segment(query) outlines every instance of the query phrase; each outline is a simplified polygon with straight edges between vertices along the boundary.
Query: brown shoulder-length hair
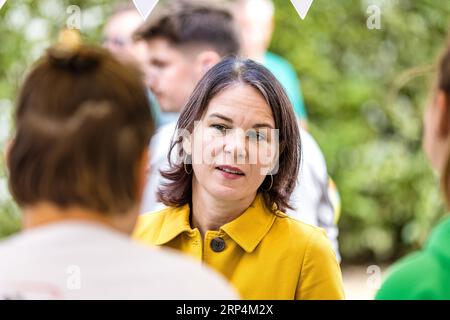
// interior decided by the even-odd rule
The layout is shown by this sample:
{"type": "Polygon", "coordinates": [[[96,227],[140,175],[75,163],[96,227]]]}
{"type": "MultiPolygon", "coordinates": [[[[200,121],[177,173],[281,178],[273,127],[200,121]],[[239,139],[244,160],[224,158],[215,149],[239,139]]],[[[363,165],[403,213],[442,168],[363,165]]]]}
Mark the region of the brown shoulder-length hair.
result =
{"type": "MultiPolygon", "coordinates": [[[[271,209],[274,203],[280,211],[291,207],[289,203],[290,196],[296,184],[301,159],[299,130],[292,106],[282,86],[270,71],[260,64],[248,59],[242,59],[235,57],[228,57],[209,70],[196,87],[184,108],[177,123],[176,133],[186,130],[192,134],[194,127],[194,122],[201,119],[205,113],[209,103],[217,94],[235,84],[242,84],[252,86],[263,96],[270,107],[274,116],[275,128],[279,130],[279,165],[277,173],[273,177],[273,185],[271,181],[271,176],[267,176],[257,192],[264,193],[266,206],[271,209]]],[[[162,176],[168,181],[158,189],[158,199],[168,206],[176,207],[190,203],[192,195],[192,174],[188,174],[192,169],[192,165],[179,161],[174,164],[172,153],[176,150],[176,160],[183,160],[185,155],[182,146],[183,136],[176,137],[172,140],[168,157],[170,168],[166,171],[161,171],[162,176]]]]}
{"type": "MultiPolygon", "coordinates": [[[[438,70],[437,89],[445,93],[447,100],[448,107],[450,107],[450,43],[449,41],[447,48],[444,52],[440,61],[438,70]]],[[[441,187],[448,207],[450,208],[450,151],[447,156],[445,164],[444,169],[441,175],[441,187]]],[[[450,119],[447,120],[450,121],[450,119]]]]}

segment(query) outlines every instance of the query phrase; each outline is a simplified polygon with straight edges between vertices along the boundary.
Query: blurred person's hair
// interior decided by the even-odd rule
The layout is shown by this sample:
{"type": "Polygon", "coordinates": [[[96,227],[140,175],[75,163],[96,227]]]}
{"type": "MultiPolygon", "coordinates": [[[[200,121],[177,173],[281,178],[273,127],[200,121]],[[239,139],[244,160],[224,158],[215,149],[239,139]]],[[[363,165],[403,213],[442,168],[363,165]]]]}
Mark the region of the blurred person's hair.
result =
{"type": "Polygon", "coordinates": [[[106,214],[123,213],[139,205],[139,168],[154,129],[147,92],[139,74],[132,66],[122,65],[105,50],[97,47],[84,45],[58,46],[50,48],[32,69],[21,88],[15,113],[16,132],[8,153],[9,182],[11,193],[20,207],[32,206],[40,202],[49,202],[63,208],[76,206],[106,214]]]}
{"type": "MultiPolygon", "coordinates": [[[[266,101],[272,111],[274,118],[275,128],[279,130],[279,164],[277,173],[273,177],[273,184],[270,177],[266,177],[258,191],[264,195],[266,205],[270,210],[275,202],[279,210],[292,209],[289,203],[290,196],[296,184],[301,157],[300,142],[300,135],[295,115],[289,100],[282,86],[269,70],[263,66],[249,59],[242,59],[234,57],[230,57],[223,60],[208,71],[197,85],[181,114],[177,124],[177,130],[188,130],[191,134],[194,129],[194,123],[202,118],[208,107],[209,102],[217,95],[228,88],[238,84],[248,85],[256,89],[266,101]]],[[[158,199],[168,206],[178,207],[189,203],[192,196],[192,175],[187,173],[185,166],[190,166],[189,171],[193,168],[191,164],[172,162],[172,152],[178,151],[177,157],[183,160],[183,136],[179,136],[172,141],[168,158],[170,169],[161,172],[162,176],[169,181],[158,189],[158,199]]]]}
{"type": "Polygon", "coordinates": [[[231,13],[227,6],[221,5],[214,1],[182,0],[174,0],[159,8],[142,27],[137,30],[135,34],[135,40],[140,40],[149,41],[158,38],[166,39],[171,45],[182,47],[192,47],[205,46],[214,50],[221,56],[235,55],[239,53],[240,47],[238,34],[235,29],[234,21],[231,13]]]}
{"type": "MultiPolygon", "coordinates": [[[[438,71],[437,86],[438,90],[440,90],[445,93],[447,100],[448,108],[450,108],[450,42],[449,40],[447,47],[442,56],[440,61],[438,71]]],[[[443,172],[441,178],[441,185],[445,198],[447,204],[450,209],[450,153],[448,153],[443,172]]],[[[450,119],[447,120],[450,122],[450,119]]]]}

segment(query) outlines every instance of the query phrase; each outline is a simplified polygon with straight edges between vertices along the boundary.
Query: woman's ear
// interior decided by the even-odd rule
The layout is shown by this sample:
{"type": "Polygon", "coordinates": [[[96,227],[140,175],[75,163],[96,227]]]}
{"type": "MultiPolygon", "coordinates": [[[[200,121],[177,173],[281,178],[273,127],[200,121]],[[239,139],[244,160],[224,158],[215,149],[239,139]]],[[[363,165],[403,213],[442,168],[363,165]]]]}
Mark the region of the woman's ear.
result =
{"type": "Polygon", "coordinates": [[[443,137],[447,137],[450,133],[450,98],[449,100],[447,96],[444,91],[439,91],[437,97],[436,102],[438,122],[438,131],[439,135],[443,137]]]}
{"type": "Polygon", "coordinates": [[[264,159],[262,160],[263,162],[263,166],[261,169],[261,174],[264,175],[274,175],[278,173],[279,167],[279,150],[276,149],[272,147],[270,151],[269,150],[270,154],[265,155],[264,159]]]}
{"type": "Polygon", "coordinates": [[[182,146],[184,153],[186,153],[188,155],[192,155],[192,146],[191,135],[189,135],[184,137],[183,138],[182,146]]]}

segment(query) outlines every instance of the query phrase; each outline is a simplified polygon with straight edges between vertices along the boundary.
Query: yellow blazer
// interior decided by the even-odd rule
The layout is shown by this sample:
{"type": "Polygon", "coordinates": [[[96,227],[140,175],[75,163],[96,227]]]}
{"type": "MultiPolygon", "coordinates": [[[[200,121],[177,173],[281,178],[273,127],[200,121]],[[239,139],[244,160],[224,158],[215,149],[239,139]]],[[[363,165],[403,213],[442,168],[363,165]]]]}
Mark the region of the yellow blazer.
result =
{"type": "Polygon", "coordinates": [[[149,245],[170,247],[189,255],[205,263],[225,276],[238,291],[243,299],[344,299],[341,271],[334,252],[324,230],[298,221],[277,210],[270,211],[266,206],[262,195],[258,195],[250,207],[239,217],[223,226],[217,231],[208,231],[202,241],[199,230],[190,226],[190,209],[188,204],[177,208],[170,207],[158,212],[142,215],[139,219],[132,238],[149,245]]]}

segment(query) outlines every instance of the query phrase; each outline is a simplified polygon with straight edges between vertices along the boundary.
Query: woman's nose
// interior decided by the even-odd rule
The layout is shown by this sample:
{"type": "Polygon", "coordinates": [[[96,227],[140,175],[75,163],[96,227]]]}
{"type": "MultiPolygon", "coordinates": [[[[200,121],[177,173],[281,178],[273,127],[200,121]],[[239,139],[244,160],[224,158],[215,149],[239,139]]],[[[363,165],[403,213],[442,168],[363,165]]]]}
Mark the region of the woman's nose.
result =
{"type": "Polygon", "coordinates": [[[233,133],[226,135],[225,140],[224,150],[226,154],[232,155],[234,160],[241,159],[246,159],[247,155],[246,136],[245,132],[241,130],[233,130],[233,133]]]}

